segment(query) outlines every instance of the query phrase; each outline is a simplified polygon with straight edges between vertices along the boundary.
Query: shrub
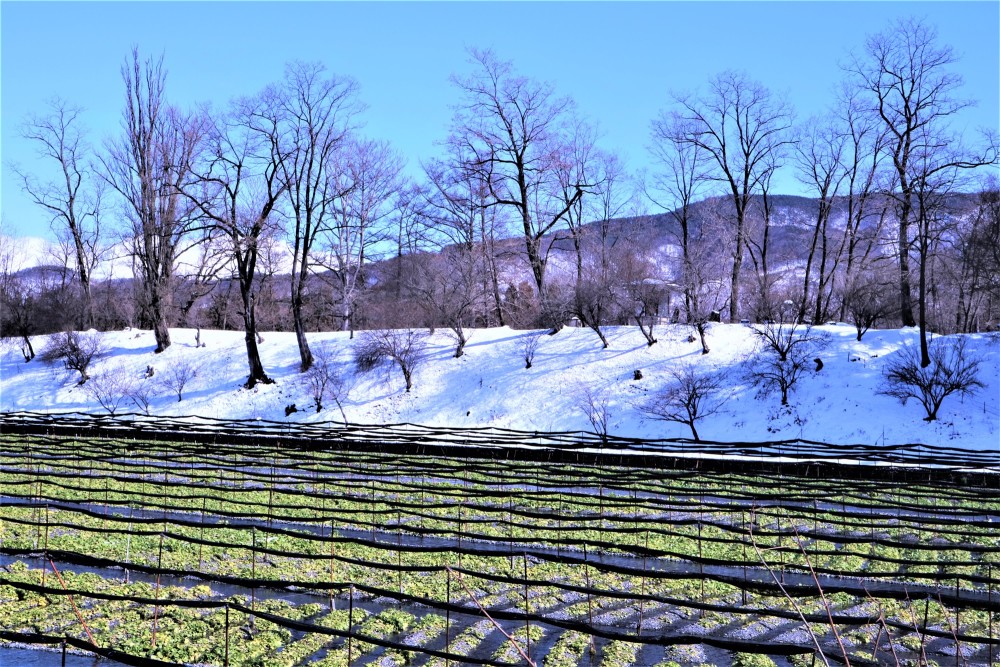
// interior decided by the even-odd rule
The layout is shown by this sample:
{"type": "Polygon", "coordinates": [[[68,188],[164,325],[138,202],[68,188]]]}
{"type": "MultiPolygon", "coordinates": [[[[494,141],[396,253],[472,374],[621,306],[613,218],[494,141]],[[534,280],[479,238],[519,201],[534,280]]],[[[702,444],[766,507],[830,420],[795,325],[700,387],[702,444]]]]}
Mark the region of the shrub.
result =
{"type": "Polygon", "coordinates": [[[521,346],[522,357],[525,362],[525,369],[529,369],[532,367],[535,355],[541,340],[541,334],[535,333],[529,333],[522,337],[522,348],[521,346]]]}
{"type": "Polygon", "coordinates": [[[757,352],[745,363],[745,374],[748,381],[763,393],[778,391],[781,397],[781,405],[788,406],[788,397],[791,390],[813,361],[814,355],[826,345],[827,337],[814,334],[811,327],[781,322],[761,325],[753,328],[757,341],[757,352]]]}
{"type": "Polygon", "coordinates": [[[593,387],[582,386],[577,390],[576,401],[578,409],[583,412],[594,431],[600,438],[602,442],[607,442],[610,418],[611,414],[609,407],[607,393],[602,393],[593,387]]]}
{"type": "Polygon", "coordinates": [[[67,369],[79,372],[80,376],[79,385],[85,384],[89,378],[88,369],[94,361],[106,355],[106,351],[101,334],[96,332],[83,334],[73,331],[67,331],[53,336],[41,354],[41,359],[48,363],[62,362],[67,369]]]}
{"type": "Polygon", "coordinates": [[[926,412],[925,421],[934,421],[945,398],[952,394],[971,394],[985,386],[978,378],[980,360],[972,357],[966,350],[966,339],[939,339],[931,341],[928,352],[931,363],[926,367],[921,367],[919,350],[907,345],[890,358],[884,369],[884,381],[879,393],[897,398],[904,406],[911,397],[920,401],[926,412]]]}
{"type": "Polygon", "coordinates": [[[358,372],[369,372],[386,362],[395,363],[400,369],[404,377],[406,392],[410,392],[412,387],[412,375],[416,368],[424,361],[426,354],[426,338],[422,333],[409,329],[407,330],[380,330],[364,332],[360,337],[354,351],[354,361],[358,372]]]}
{"type": "Polygon", "coordinates": [[[334,362],[328,350],[324,348],[319,348],[314,356],[313,364],[303,377],[302,382],[310,393],[317,413],[322,410],[324,401],[331,400],[336,404],[346,425],[347,420],[343,405],[353,387],[348,373],[334,362]]]}

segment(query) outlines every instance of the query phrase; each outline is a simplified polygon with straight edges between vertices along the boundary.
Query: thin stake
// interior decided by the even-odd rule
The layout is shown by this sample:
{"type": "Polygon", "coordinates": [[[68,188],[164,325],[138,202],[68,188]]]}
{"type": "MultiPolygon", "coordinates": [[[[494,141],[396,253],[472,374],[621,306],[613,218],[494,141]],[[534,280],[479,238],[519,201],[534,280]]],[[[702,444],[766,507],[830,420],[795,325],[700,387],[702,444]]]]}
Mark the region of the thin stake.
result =
{"type": "Polygon", "coordinates": [[[354,588],[352,583],[349,589],[349,614],[348,635],[347,642],[348,650],[347,663],[349,666],[352,660],[353,616],[353,592],[354,588]]]}
{"type": "MultiPolygon", "coordinates": [[[[446,568],[446,601],[448,605],[446,608],[446,625],[445,634],[446,638],[445,645],[445,651],[450,645],[450,610],[451,598],[450,594],[451,590],[451,568],[446,568]]],[[[450,667],[450,658],[445,658],[445,667],[450,667]]]]}
{"type": "MultiPolygon", "coordinates": [[[[205,516],[207,503],[207,493],[203,498],[203,505],[201,515],[200,540],[204,539],[205,516]]],[[[203,544],[199,543],[199,572],[203,566],[203,544]]]]}
{"type": "MultiPolygon", "coordinates": [[[[91,643],[97,645],[87,624],[75,603],[73,596],[69,595],[69,600],[74,611],[77,617],[84,629],[91,643]]],[[[48,559],[53,571],[63,589],[67,590],[65,583],[61,576],[52,559],[48,559]]]]}
{"type": "Polygon", "coordinates": [[[530,617],[529,592],[527,570],[527,561],[526,552],[522,552],[524,579],[525,613],[526,643],[526,655],[529,662],[530,662],[531,643],[530,634],[530,617]]]}
{"type": "MultiPolygon", "coordinates": [[[[330,580],[331,585],[334,584],[334,567],[335,547],[335,543],[333,539],[334,533],[334,522],[331,518],[331,531],[330,536],[331,540],[330,545],[330,564],[329,568],[330,580]]],[[[334,590],[331,586],[330,594],[330,607],[331,611],[335,611],[334,590]]]]}
{"type": "Polygon", "coordinates": [[[155,593],[154,598],[156,602],[154,606],[154,614],[151,641],[151,649],[155,650],[158,625],[158,602],[160,590],[160,580],[162,564],[163,540],[163,532],[161,531],[159,546],[155,593]]]}

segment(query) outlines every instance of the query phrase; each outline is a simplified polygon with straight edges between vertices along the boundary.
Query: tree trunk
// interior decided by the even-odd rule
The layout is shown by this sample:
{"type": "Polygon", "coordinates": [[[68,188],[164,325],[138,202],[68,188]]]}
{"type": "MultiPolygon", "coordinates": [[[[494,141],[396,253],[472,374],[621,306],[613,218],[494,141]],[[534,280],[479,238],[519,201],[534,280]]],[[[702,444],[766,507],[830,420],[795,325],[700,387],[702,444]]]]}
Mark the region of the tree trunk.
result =
{"type": "Polygon", "coordinates": [[[248,389],[252,389],[257,383],[270,384],[274,381],[268,377],[263,367],[258,348],[255,312],[255,297],[248,289],[241,285],[241,293],[244,309],[243,319],[244,323],[245,341],[249,372],[248,378],[244,386],[248,389]]]}
{"type": "Polygon", "coordinates": [[[169,304],[169,291],[164,289],[162,281],[155,281],[149,288],[150,301],[149,306],[156,346],[154,352],[158,354],[166,350],[171,344],[170,336],[166,316],[169,304]]]}
{"type": "Polygon", "coordinates": [[[744,233],[744,212],[741,210],[737,210],[737,225],[735,246],[733,258],[733,264],[731,276],[731,294],[729,318],[730,322],[737,322],[739,318],[740,279],[743,257],[744,233]]]}
{"type": "Polygon", "coordinates": [[[926,267],[928,250],[926,246],[926,240],[922,240],[920,244],[919,271],[919,285],[918,302],[921,367],[925,368],[930,365],[927,335],[926,308],[926,267]]]}
{"type": "Polygon", "coordinates": [[[307,341],[301,310],[301,305],[293,302],[293,322],[296,339],[300,355],[300,372],[307,372],[313,363],[313,357],[307,341]]]}
{"type": "Polygon", "coordinates": [[[913,313],[911,292],[909,254],[909,232],[911,204],[908,196],[904,196],[900,213],[898,247],[899,259],[900,318],[904,326],[911,327],[916,325],[913,313]]]}

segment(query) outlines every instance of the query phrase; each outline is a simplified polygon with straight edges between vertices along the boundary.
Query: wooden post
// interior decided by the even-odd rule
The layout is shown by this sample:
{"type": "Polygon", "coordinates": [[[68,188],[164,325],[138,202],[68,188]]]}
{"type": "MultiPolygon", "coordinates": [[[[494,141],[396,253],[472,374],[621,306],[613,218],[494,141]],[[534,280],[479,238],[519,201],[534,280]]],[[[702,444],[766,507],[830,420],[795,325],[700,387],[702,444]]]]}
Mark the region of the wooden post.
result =
{"type": "MultiPolygon", "coordinates": [[[[640,597],[639,604],[639,610],[636,635],[641,637],[644,606],[644,601],[640,597]]],[[[646,571],[647,565],[647,554],[643,553],[643,575],[641,579],[640,590],[640,596],[646,595],[645,594],[646,571]]],[[[645,542],[646,551],[648,551],[649,532],[647,528],[645,542]]]]}
{"type": "Polygon", "coordinates": [[[348,652],[347,661],[347,665],[350,665],[352,660],[352,649],[353,627],[353,592],[354,588],[352,583],[349,589],[349,618],[347,644],[348,652]]]}
{"type": "Polygon", "coordinates": [[[525,612],[526,616],[525,620],[526,636],[526,655],[530,663],[531,638],[530,637],[530,616],[529,593],[527,570],[527,561],[526,552],[522,552],[523,561],[524,583],[525,607],[525,612]]]}
{"type": "MultiPolygon", "coordinates": [[[[204,540],[204,534],[205,518],[207,503],[207,493],[203,498],[203,505],[201,515],[200,540],[204,540]]],[[[199,572],[203,566],[203,544],[199,544],[199,572]]]]}
{"type": "Polygon", "coordinates": [[[228,604],[225,605],[225,642],[224,663],[224,667],[228,667],[229,663],[230,632],[230,608],[228,604]]]}
{"type": "Polygon", "coordinates": [[[256,580],[256,530],[255,526],[251,526],[252,538],[252,547],[251,551],[252,565],[252,577],[253,583],[251,587],[251,610],[255,612],[255,602],[256,580]]]}
{"type": "MultiPolygon", "coordinates": [[[[449,606],[446,609],[446,616],[445,643],[444,650],[448,652],[450,644],[450,605],[451,599],[450,595],[451,585],[451,568],[446,566],[446,573],[447,577],[446,582],[446,601],[449,606]]],[[[450,667],[450,659],[446,658],[445,661],[445,667],[450,667]]]]}
{"type": "Polygon", "coordinates": [[[334,590],[332,586],[334,582],[334,568],[335,542],[333,541],[334,533],[334,522],[331,518],[331,531],[330,536],[331,540],[330,545],[330,561],[329,570],[331,587],[330,592],[330,608],[331,612],[335,610],[335,605],[334,590]]]}
{"type": "Polygon", "coordinates": [[[158,603],[160,588],[160,581],[162,565],[163,540],[165,535],[161,532],[159,543],[157,570],[154,598],[156,602],[154,606],[154,614],[151,641],[151,650],[155,650],[158,625],[158,603]]]}

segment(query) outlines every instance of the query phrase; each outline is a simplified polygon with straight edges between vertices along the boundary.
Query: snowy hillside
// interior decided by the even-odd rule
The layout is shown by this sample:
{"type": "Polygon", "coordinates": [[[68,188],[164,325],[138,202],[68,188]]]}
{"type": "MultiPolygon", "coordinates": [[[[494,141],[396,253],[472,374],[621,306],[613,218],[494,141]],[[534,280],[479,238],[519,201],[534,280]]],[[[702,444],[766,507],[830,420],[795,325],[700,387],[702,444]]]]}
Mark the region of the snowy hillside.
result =
{"type": "MultiPolygon", "coordinates": [[[[638,408],[669,381],[668,372],[685,364],[727,371],[731,397],[721,412],[697,424],[702,439],[750,441],[801,438],[840,443],[881,444],[916,442],[1000,451],[1000,339],[995,335],[967,335],[968,350],[982,361],[979,379],[986,385],[972,397],[947,397],[936,422],[926,423],[920,403],[912,400],[904,407],[897,400],[877,393],[885,362],[905,344],[917,344],[917,330],[870,331],[859,344],[853,327],[839,324],[816,328],[829,338],[820,356],[825,366],[817,373],[810,365],[783,409],[777,395],[762,396],[744,380],[740,369],[754,349],[755,339],[748,327],[716,323],[709,332],[710,354],[702,357],[698,343],[688,341],[689,327],[659,326],[659,343],[649,348],[634,327],[608,328],[610,349],[603,350],[590,330],[567,328],[552,336],[541,335],[532,369],[525,369],[522,351],[525,338],[541,334],[503,328],[474,331],[464,357],[455,359],[451,339],[440,331],[428,339],[427,358],[415,371],[413,392],[405,394],[402,374],[393,366],[354,377],[351,349],[358,343],[345,333],[318,333],[308,336],[314,351],[326,349],[354,384],[343,406],[349,421],[360,423],[410,422],[438,426],[497,426],[528,430],[593,430],[581,408],[586,391],[607,399],[610,434],[639,437],[691,437],[686,425],[654,421],[638,408]]],[[[318,414],[297,370],[298,356],[293,333],[265,333],[261,351],[265,369],[276,383],[243,390],[246,373],[243,333],[202,331],[203,348],[196,348],[194,330],[172,330],[174,344],[163,354],[155,356],[152,332],[132,330],[103,334],[109,354],[93,364],[91,375],[97,378],[119,367],[131,383],[147,383],[151,415],[182,415],[300,421],[341,421],[340,410],[331,402],[318,414]],[[187,365],[197,368],[197,376],[185,387],[182,402],[164,383],[171,369],[187,365]],[[285,407],[294,403],[299,410],[286,418],[285,407]],[[143,379],[150,365],[155,375],[143,379]]],[[[77,373],[36,360],[26,364],[16,345],[8,340],[0,355],[0,408],[4,411],[104,411],[85,389],[76,385],[77,373]]],[[[34,339],[36,350],[44,349],[46,336],[34,339]]],[[[118,412],[137,411],[128,404],[118,412]]]]}

